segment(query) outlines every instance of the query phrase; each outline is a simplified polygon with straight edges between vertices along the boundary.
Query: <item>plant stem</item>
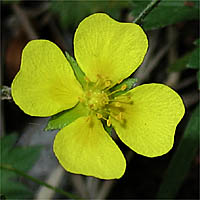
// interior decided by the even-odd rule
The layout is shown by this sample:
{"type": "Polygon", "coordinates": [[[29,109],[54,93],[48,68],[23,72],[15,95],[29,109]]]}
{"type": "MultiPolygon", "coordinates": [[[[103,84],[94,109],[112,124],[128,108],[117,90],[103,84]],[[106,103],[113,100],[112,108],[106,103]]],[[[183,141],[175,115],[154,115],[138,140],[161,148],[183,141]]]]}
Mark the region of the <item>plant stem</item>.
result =
{"type": "Polygon", "coordinates": [[[143,19],[160,3],[161,0],[152,0],[147,6],[139,15],[133,22],[133,23],[137,23],[140,24],[143,19]]]}
{"type": "Polygon", "coordinates": [[[1,100],[11,100],[12,99],[11,92],[11,88],[7,86],[1,86],[1,100]]]}
{"type": "Polygon", "coordinates": [[[40,180],[29,175],[25,173],[24,172],[12,167],[13,166],[2,164],[1,163],[0,168],[3,169],[8,170],[16,173],[17,174],[18,174],[36,183],[44,186],[52,190],[53,190],[58,193],[65,196],[66,197],[72,199],[81,199],[76,196],[59,188],[52,186],[40,180]]]}

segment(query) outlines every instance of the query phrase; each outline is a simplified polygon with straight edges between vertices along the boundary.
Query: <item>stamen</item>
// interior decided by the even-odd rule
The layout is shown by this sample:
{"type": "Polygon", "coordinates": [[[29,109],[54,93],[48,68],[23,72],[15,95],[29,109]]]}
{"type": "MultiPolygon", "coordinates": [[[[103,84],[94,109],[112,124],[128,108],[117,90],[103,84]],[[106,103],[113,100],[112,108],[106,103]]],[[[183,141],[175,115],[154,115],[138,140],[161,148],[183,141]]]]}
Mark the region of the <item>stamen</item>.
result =
{"type": "Polygon", "coordinates": [[[89,83],[90,81],[88,77],[86,76],[84,77],[85,81],[89,83]]]}
{"type": "Polygon", "coordinates": [[[86,89],[90,88],[89,87],[89,83],[90,81],[88,77],[86,75],[84,78],[86,82],[86,89]]]}
{"type": "Polygon", "coordinates": [[[121,107],[121,103],[120,102],[116,102],[115,105],[117,107],[121,107]]]}
{"type": "Polygon", "coordinates": [[[107,95],[110,96],[118,92],[123,91],[127,89],[127,85],[125,84],[123,85],[122,85],[120,89],[116,90],[115,90],[112,92],[107,95]]]}
{"type": "Polygon", "coordinates": [[[82,97],[78,97],[79,101],[82,103],[84,101],[82,97]]]}
{"type": "Polygon", "coordinates": [[[117,82],[119,84],[124,80],[122,79],[117,82]]]}
{"type": "Polygon", "coordinates": [[[132,101],[128,101],[114,100],[109,100],[109,102],[116,102],[115,105],[117,107],[121,107],[121,104],[119,103],[128,104],[132,104],[134,102],[132,101]]]}
{"type": "Polygon", "coordinates": [[[103,117],[103,115],[99,113],[96,114],[98,119],[104,118],[103,117]]]}
{"type": "Polygon", "coordinates": [[[111,120],[109,118],[107,121],[107,126],[110,127],[111,125],[111,120]]]}
{"type": "Polygon", "coordinates": [[[121,90],[123,91],[127,89],[127,85],[125,83],[123,86],[122,84],[121,90]]]}
{"type": "Polygon", "coordinates": [[[108,120],[108,119],[104,117],[101,113],[96,113],[98,119],[102,119],[106,121],[108,120]]]}
{"type": "Polygon", "coordinates": [[[120,121],[122,120],[122,112],[121,112],[115,117],[120,121]]]}
{"type": "Polygon", "coordinates": [[[91,116],[88,116],[86,120],[86,122],[89,122],[91,120],[91,116]]]}
{"type": "Polygon", "coordinates": [[[105,82],[105,86],[106,88],[111,86],[111,80],[106,80],[105,82]]]}

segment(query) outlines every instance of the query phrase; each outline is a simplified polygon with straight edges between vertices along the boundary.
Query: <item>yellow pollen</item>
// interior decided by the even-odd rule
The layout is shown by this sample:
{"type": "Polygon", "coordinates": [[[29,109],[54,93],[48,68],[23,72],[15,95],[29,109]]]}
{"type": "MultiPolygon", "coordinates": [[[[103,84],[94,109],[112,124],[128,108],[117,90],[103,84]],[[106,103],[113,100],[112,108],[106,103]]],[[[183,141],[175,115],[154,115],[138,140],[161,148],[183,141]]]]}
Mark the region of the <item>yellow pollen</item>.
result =
{"type": "Polygon", "coordinates": [[[121,107],[121,103],[120,102],[116,102],[115,105],[117,107],[121,107]]]}
{"type": "Polygon", "coordinates": [[[90,90],[85,93],[84,103],[85,103],[90,109],[94,111],[101,110],[109,103],[109,99],[107,95],[104,91],[96,90],[90,90]]]}
{"type": "Polygon", "coordinates": [[[127,89],[127,85],[125,83],[123,86],[122,84],[121,90],[123,91],[127,89]]]}
{"type": "Polygon", "coordinates": [[[103,118],[103,115],[99,113],[97,113],[97,118],[99,119],[103,118]]]}
{"type": "Polygon", "coordinates": [[[110,127],[111,126],[111,122],[109,118],[107,121],[107,126],[110,127]]]}
{"type": "Polygon", "coordinates": [[[124,80],[122,79],[117,82],[119,84],[124,80]]]}
{"type": "Polygon", "coordinates": [[[80,102],[83,102],[89,109],[92,114],[93,112],[100,121],[101,119],[105,120],[108,127],[112,126],[111,125],[111,118],[113,118],[118,121],[123,122],[124,122],[123,115],[123,104],[131,104],[130,99],[132,99],[128,96],[122,95],[122,98],[118,98],[118,97],[113,99],[111,96],[114,93],[126,90],[128,86],[124,83],[120,88],[116,90],[111,92],[109,91],[112,86],[112,82],[109,80],[102,79],[100,76],[95,83],[90,83],[88,78],[86,76],[85,78],[88,83],[88,87],[85,93],[84,97],[79,98],[80,102]]]}
{"type": "Polygon", "coordinates": [[[106,80],[105,83],[105,87],[110,87],[111,85],[111,81],[110,80],[106,80]]]}

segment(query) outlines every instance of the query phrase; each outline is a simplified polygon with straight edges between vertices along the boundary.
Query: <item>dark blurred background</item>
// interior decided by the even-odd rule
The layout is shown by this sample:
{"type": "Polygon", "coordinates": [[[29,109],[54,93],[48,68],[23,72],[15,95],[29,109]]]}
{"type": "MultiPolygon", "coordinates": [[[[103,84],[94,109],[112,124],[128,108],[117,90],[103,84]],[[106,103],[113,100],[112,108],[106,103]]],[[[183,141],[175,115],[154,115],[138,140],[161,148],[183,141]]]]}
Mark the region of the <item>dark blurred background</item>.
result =
{"type": "MultiPolygon", "coordinates": [[[[177,149],[193,110],[197,106],[199,99],[197,73],[197,69],[187,68],[184,62],[177,63],[178,60],[194,50],[197,46],[193,43],[199,38],[199,18],[186,12],[187,17],[179,17],[179,19],[157,27],[149,25],[147,21],[142,25],[149,39],[149,50],[141,67],[132,76],[138,78],[138,84],[156,82],[166,84],[176,90],[183,99],[186,107],[186,113],[183,119],[178,126],[176,133],[174,147],[169,153],[161,157],[153,158],[146,158],[131,151],[118,140],[117,143],[124,153],[128,161],[126,173],[120,180],[107,182],[100,181],[88,179],[86,184],[91,198],[97,198],[98,189],[100,184],[104,184],[105,189],[100,191],[105,193],[100,198],[121,199],[154,199],[165,176],[165,173],[174,154],[177,149]]],[[[22,50],[29,41],[35,39],[47,39],[56,43],[63,51],[67,51],[73,56],[73,35],[80,21],[90,14],[98,12],[105,12],[115,19],[122,22],[132,22],[142,7],[137,1],[119,1],[115,0],[105,1],[1,1],[1,85],[11,86],[12,81],[19,69],[22,50]]],[[[3,100],[1,107],[1,136],[9,135],[13,133],[18,133],[17,144],[22,146],[31,145],[40,145],[44,147],[38,161],[33,168],[29,170],[29,173],[34,176],[53,184],[51,177],[57,168],[58,170],[58,164],[52,152],[53,138],[57,132],[45,132],[43,131],[48,119],[31,117],[25,114],[16,106],[12,100],[3,100]]],[[[197,153],[185,178],[176,196],[177,199],[199,199],[199,154],[197,153]]],[[[87,196],[84,191],[84,184],[81,184],[83,177],[74,176],[60,170],[60,175],[54,175],[60,177],[56,184],[67,191],[78,194],[83,197],[87,196]]],[[[37,185],[22,178],[16,180],[27,184],[33,192],[35,198],[37,199],[42,189],[37,185]]],[[[196,5],[193,1],[182,1],[181,6],[194,9],[196,5]]],[[[169,1],[162,8],[164,14],[170,7],[172,11],[176,6],[169,1]]],[[[64,198],[62,195],[54,194],[50,194],[51,198],[64,198]]],[[[166,15],[169,21],[172,14],[168,13],[166,15]]],[[[164,17],[160,15],[160,21],[164,17]]],[[[141,3],[147,3],[147,0],[141,3]]],[[[196,8],[195,12],[199,13],[196,8]]]]}

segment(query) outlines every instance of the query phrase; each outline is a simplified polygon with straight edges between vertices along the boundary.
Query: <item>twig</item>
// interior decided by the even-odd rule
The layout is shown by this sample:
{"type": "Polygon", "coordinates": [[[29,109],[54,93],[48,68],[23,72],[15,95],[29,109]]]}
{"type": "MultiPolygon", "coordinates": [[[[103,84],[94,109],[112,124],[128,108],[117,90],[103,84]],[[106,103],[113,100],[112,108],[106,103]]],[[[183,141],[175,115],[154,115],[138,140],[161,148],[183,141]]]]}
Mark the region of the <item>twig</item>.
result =
{"type": "Polygon", "coordinates": [[[199,93],[198,93],[195,91],[191,92],[190,90],[188,93],[184,94],[181,95],[182,98],[186,108],[187,108],[187,109],[196,104],[199,102],[199,93]]]}
{"type": "Polygon", "coordinates": [[[88,192],[87,191],[86,185],[82,175],[77,175],[79,174],[75,175],[77,174],[72,174],[71,177],[73,185],[78,193],[79,193],[79,196],[80,194],[82,198],[88,198],[89,196],[88,192]]]}
{"type": "Polygon", "coordinates": [[[140,24],[143,19],[160,3],[161,0],[152,0],[147,6],[139,15],[133,22],[134,23],[140,24]]]}
{"type": "MultiPolygon", "coordinates": [[[[54,187],[59,185],[63,177],[65,172],[61,166],[59,164],[51,173],[50,175],[46,181],[46,183],[47,183],[53,186],[54,187]]],[[[41,186],[39,189],[39,190],[36,195],[35,199],[39,200],[42,199],[52,199],[54,195],[55,191],[54,190],[50,190],[50,189],[44,186],[41,186]]]]}
{"type": "Polygon", "coordinates": [[[169,45],[165,45],[167,46],[164,46],[152,60],[149,59],[149,62],[145,65],[149,65],[148,66],[144,66],[144,65],[140,67],[138,71],[136,72],[135,77],[139,78],[138,79],[137,85],[138,84],[140,84],[145,81],[150,74],[155,68],[156,66],[157,68],[158,64],[168,50],[169,49],[169,45]]]}
{"type": "MultiPolygon", "coordinates": [[[[174,63],[178,56],[177,53],[177,45],[176,41],[178,36],[178,33],[173,26],[169,26],[171,27],[168,27],[167,32],[168,30],[168,42],[173,45],[171,45],[169,50],[168,61],[169,59],[169,64],[170,64],[174,63]]],[[[167,79],[163,82],[167,85],[171,87],[175,88],[178,82],[179,82],[180,76],[180,72],[172,72],[174,73],[170,73],[167,78],[167,79]]]]}
{"type": "Polygon", "coordinates": [[[178,90],[183,89],[188,87],[192,84],[196,82],[196,77],[194,76],[186,78],[184,80],[180,82],[178,86],[176,86],[176,90],[178,90]]]}
{"type": "Polygon", "coordinates": [[[25,32],[26,32],[28,37],[30,40],[37,39],[38,37],[38,36],[32,26],[26,14],[23,10],[23,9],[20,8],[18,4],[12,4],[12,8],[18,19],[25,32]]]}
{"type": "Polygon", "coordinates": [[[24,177],[25,178],[26,178],[40,185],[42,185],[52,190],[53,190],[58,193],[65,196],[65,197],[73,199],[81,199],[76,196],[59,188],[55,187],[44,182],[27,174],[22,171],[12,167],[13,166],[2,164],[0,166],[1,169],[8,170],[24,177]]]}
{"type": "Polygon", "coordinates": [[[103,182],[102,186],[99,191],[99,192],[96,197],[96,199],[101,199],[101,200],[106,198],[109,193],[111,188],[113,187],[116,182],[115,180],[107,180],[103,182]]]}
{"type": "Polygon", "coordinates": [[[7,86],[1,86],[1,100],[11,100],[12,99],[11,92],[11,88],[7,86]]]}
{"type": "Polygon", "coordinates": [[[94,177],[87,177],[86,182],[89,195],[89,198],[92,199],[96,199],[97,193],[99,189],[99,185],[101,181],[102,182],[103,181],[99,179],[94,177]]]}

